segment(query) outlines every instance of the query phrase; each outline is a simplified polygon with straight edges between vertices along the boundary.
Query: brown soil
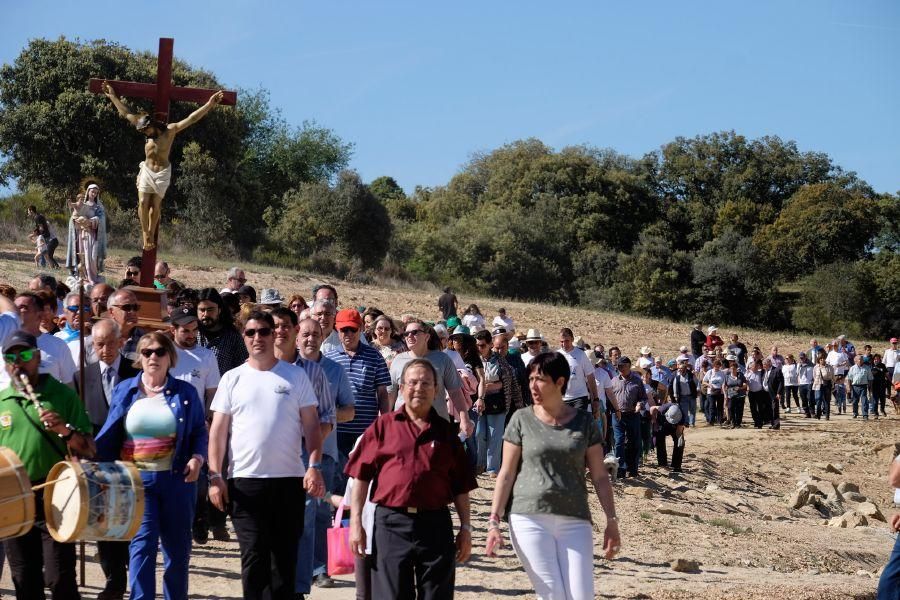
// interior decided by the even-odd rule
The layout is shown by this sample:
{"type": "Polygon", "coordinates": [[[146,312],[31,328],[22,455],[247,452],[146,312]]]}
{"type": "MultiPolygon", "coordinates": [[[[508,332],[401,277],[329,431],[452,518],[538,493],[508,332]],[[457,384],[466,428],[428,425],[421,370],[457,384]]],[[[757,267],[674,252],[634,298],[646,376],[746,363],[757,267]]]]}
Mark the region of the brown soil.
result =
{"type": "MultiPolygon", "coordinates": [[[[827,527],[825,518],[811,507],[791,511],[785,501],[803,471],[834,481],[851,481],[889,517],[892,513],[891,492],[885,477],[892,456],[884,447],[897,441],[898,416],[867,422],[840,415],[827,422],[787,414],[781,431],[727,430],[703,426],[687,431],[685,474],[676,477],[648,461],[641,478],[616,483],[615,494],[623,540],[622,555],[612,562],[598,558],[604,520],[595,497],[591,501],[597,534],[595,573],[599,598],[749,598],[770,599],[874,598],[878,571],[886,562],[894,542],[886,524],[879,521],[852,530],[827,527]],[[700,561],[699,572],[675,573],[668,565],[674,557],[700,561]],[[654,495],[648,499],[625,493],[626,488],[648,487],[654,495]],[[656,512],[661,505],[688,514],[684,518],[656,512]],[[841,466],[842,474],[826,473],[827,463],[841,466]]],[[[560,327],[569,326],[589,340],[622,347],[627,355],[643,344],[670,358],[687,340],[690,328],[682,324],[577,309],[492,299],[464,297],[461,302],[476,302],[489,319],[503,305],[520,328],[538,327],[551,341],[560,327]]],[[[485,526],[490,504],[492,481],[483,476],[473,496],[474,553],[471,561],[457,570],[457,598],[468,599],[491,597],[534,597],[519,561],[508,546],[497,560],[483,556],[485,526]]],[[[191,567],[191,598],[241,598],[238,544],[210,541],[206,546],[194,546],[191,567]]],[[[337,283],[343,306],[377,306],[392,315],[410,313],[433,319],[436,315],[436,291],[337,283]]],[[[247,271],[250,282],[260,287],[277,287],[283,295],[308,292],[316,279],[272,270],[247,271]]],[[[736,329],[746,344],[767,347],[777,342],[785,353],[807,348],[808,336],[736,329]]],[[[0,262],[0,279],[22,288],[31,272],[25,253],[6,250],[0,262]]],[[[194,268],[170,260],[174,278],[201,286],[222,286],[224,269],[194,268]]],[[[338,578],[335,589],[315,589],[310,597],[324,600],[354,598],[352,576],[338,578]]],[[[86,599],[94,597],[102,580],[92,544],[88,544],[86,599]]],[[[13,595],[7,567],[0,582],[0,594],[13,595]]],[[[118,256],[108,262],[108,270],[121,275],[122,261],[118,256]]]]}

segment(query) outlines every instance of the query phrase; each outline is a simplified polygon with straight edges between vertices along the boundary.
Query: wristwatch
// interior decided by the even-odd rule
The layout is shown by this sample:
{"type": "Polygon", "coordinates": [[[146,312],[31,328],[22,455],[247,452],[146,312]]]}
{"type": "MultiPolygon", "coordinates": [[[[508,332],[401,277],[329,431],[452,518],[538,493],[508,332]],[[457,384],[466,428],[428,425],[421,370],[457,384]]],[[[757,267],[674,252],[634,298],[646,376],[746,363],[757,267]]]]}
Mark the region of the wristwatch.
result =
{"type": "Polygon", "coordinates": [[[461,530],[465,530],[471,533],[473,530],[471,525],[467,523],[463,524],[460,524],[460,528],[461,530]]]}
{"type": "Polygon", "coordinates": [[[308,468],[315,469],[321,471],[322,466],[321,463],[317,463],[311,463],[308,468]]]}
{"type": "Polygon", "coordinates": [[[62,434],[57,434],[64,442],[68,442],[73,436],[76,432],[76,428],[70,424],[68,422],[65,426],[68,431],[68,433],[64,435],[62,434]]]}
{"type": "Polygon", "coordinates": [[[208,481],[212,481],[218,479],[222,479],[222,477],[221,473],[210,473],[208,476],[208,481]]]}

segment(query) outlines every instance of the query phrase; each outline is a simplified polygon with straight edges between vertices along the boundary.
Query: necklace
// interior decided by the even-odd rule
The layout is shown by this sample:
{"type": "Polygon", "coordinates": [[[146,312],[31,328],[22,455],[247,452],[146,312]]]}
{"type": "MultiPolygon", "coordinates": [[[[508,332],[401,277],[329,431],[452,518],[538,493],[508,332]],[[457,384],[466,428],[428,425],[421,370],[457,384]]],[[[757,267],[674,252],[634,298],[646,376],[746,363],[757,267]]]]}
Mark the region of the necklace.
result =
{"type": "Polygon", "coordinates": [[[165,387],[165,381],[159,386],[152,386],[147,382],[145,374],[141,376],[141,382],[143,386],[147,392],[155,394],[161,392],[165,387]]]}

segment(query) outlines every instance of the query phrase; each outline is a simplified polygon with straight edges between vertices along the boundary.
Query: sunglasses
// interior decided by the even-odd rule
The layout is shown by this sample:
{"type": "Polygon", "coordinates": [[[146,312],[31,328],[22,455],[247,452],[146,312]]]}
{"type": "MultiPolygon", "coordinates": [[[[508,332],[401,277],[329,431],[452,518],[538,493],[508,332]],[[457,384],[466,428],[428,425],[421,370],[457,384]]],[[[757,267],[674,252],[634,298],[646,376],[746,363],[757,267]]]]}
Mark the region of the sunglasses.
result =
{"type": "Polygon", "coordinates": [[[130,277],[139,275],[140,271],[136,271],[128,270],[126,272],[126,276],[130,277]]]}
{"type": "Polygon", "coordinates": [[[156,348],[143,348],[140,352],[143,357],[148,358],[155,354],[157,357],[161,358],[167,354],[166,350],[162,347],[158,347],[156,348]]]}
{"type": "Polygon", "coordinates": [[[248,338],[252,338],[258,335],[260,337],[269,337],[272,333],[272,328],[266,327],[265,328],[253,329],[244,329],[243,335],[248,338]]]}
{"type": "Polygon", "coordinates": [[[110,305],[109,308],[118,308],[125,312],[138,312],[140,309],[140,304],[134,303],[133,304],[117,305],[110,305]]]}
{"type": "Polygon", "coordinates": [[[20,361],[23,362],[30,362],[35,356],[37,349],[26,349],[18,352],[9,352],[3,354],[4,361],[9,364],[13,364],[20,361]]]}
{"type": "MultiPolygon", "coordinates": [[[[76,305],[68,305],[70,306],[66,306],[66,309],[71,312],[77,312],[80,308],[76,305]]],[[[88,304],[81,307],[82,311],[86,312],[91,310],[91,305],[88,304]]]]}
{"type": "Polygon", "coordinates": [[[345,327],[338,330],[342,333],[357,333],[359,330],[359,328],[349,327],[345,327]]]}
{"type": "Polygon", "coordinates": [[[404,332],[404,337],[416,337],[421,334],[426,333],[422,330],[418,329],[413,329],[415,330],[411,330],[404,332]]]}

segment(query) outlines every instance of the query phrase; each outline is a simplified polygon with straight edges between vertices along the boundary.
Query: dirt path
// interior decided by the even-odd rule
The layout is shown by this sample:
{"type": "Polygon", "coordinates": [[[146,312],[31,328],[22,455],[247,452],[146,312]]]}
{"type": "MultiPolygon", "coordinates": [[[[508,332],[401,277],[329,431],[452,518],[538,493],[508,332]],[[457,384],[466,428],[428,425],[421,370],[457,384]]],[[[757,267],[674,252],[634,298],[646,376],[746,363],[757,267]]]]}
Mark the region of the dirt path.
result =
{"type": "MultiPolygon", "coordinates": [[[[787,414],[782,431],[726,430],[701,426],[688,432],[684,476],[675,477],[649,464],[640,479],[617,483],[614,489],[624,544],[621,556],[611,563],[597,558],[595,572],[599,598],[748,598],[773,599],[874,598],[875,574],[887,560],[894,539],[880,520],[856,529],[832,528],[815,508],[789,509],[784,497],[795,489],[801,472],[836,482],[851,481],[890,518],[892,496],[884,478],[891,456],[887,446],[899,441],[897,415],[881,421],[864,422],[841,415],[826,423],[787,414]],[[676,573],[668,567],[674,557],[700,561],[699,573],[676,573]],[[635,487],[648,488],[653,498],[635,496],[635,487]],[[840,465],[841,474],[825,473],[827,464],[840,465]],[[658,513],[660,506],[687,516],[658,513]]],[[[504,305],[519,328],[539,327],[551,340],[561,326],[571,326],[588,340],[618,345],[633,356],[639,346],[650,345],[656,354],[671,358],[688,339],[689,328],[683,324],[570,308],[475,297],[461,297],[461,303],[476,302],[489,319],[504,305]]],[[[526,575],[509,548],[496,561],[483,558],[484,533],[491,492],[491,480],[482,477],[473,496],[474,554],[471,562],[457,570],[457,597],[466,600],[502,597],[533,598],[526,575]]],[[[212,542],[194,548],[191,566],[191,598],[236,599],[241,597],[237,543],[212,542]]],[[[366,286],[337,281],[342,306],[377,306],[393,315],[411,313],[434,319],[436,291],[385,286],[366,286]]],[[[317,278],[276,269],[247,267],[248,279],[258,288],[277,287],[284,296],[297,292],[307,295],[317,278]]],[[[198,287],[223,285],[226,264],[196,268],[187,257],[169,259],[173,277],[198,287]]],[[[33,271],[21,249],[0,245],[0,280],[23,289],[33,271]]],[[[736,329],[747,346],[780,344],[784,353],[806,349],[809,336],[736,329]]],[[[335,589],[314,589],[313,599],[335,600],[355,597],[351,577],[342,577],[335,589]]],[[[102,578],[89,543],[85,598],[95,598],[102,578]]],[[[121,277],[124,253],[115,253],[107,262],[110,279],[121,277]]],[[[0,594],[12,596],[8,567],[0,580],[0,594]]],[[[596,524],[604,524],[597,500],[591,500],[596,524]]]]}
{"type": "MultiPolygon", "coordinates": [[[[869,423],[838,415],[830,422],[810,420],[795,415],[786,417],[782,431],[728,430],[702,426],[688,432],[684,475],[676,476],[652,465],[644,466],[642,478],[616,483],[615,492],[623,539],[622,556],[611,562],[599,559],[600,526],[605,522],[596,499],[591,500],[597,534],[595,575],[599,598],[703,599],[736,598],[783,599],[874,598],[876,573],[887,560],[893,541],[885,523],[873,520],[871,525],[848,530],[826,526],[826,519],[811,507],[791,511],[784,497],[796,488],[797,477],[805,472],[836,482],[851,481],[890,518],[890,494],[885,477],[891,447],[897,439],[898,416],[869,423]],[[668,564],[674,557],[700,561],[699,573],[676,573],[668,564]],[[633,495],[634,488],[648,488],[652,499],[633,495]],[[840,475],[824,470],[829,463],[843,471],[840,475]],[[658,513],[661,506],[687,516],[658,513]]],[[[482,600],[487,597],[534,597],[520,563],[508,547],[496,561],[483,557],[484,536],[491,495],[491,480],[483,476],[473,496],[474,553],[471,562],[457,570],[457,597],[463,600],[482,600]]],[[[194,546],[191,565],[191,598],[232,599],[241,598],[238,544],[210,541],[206,546],[194,546]]],[[[336,589],[315,589],[310,598],[325,600],[354,599],[352,577],[340,577],[336,589]]],[[[92,545],[88,543],[87,584],[83,597],[94,598],[101,580],[92,545]]],[[[7,567],[0,584],[0,594],[12,595],[7,567]]]]}

